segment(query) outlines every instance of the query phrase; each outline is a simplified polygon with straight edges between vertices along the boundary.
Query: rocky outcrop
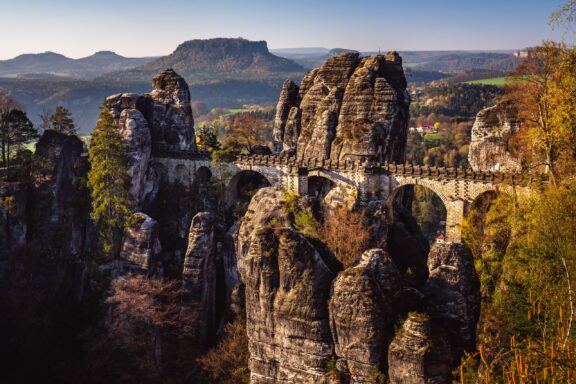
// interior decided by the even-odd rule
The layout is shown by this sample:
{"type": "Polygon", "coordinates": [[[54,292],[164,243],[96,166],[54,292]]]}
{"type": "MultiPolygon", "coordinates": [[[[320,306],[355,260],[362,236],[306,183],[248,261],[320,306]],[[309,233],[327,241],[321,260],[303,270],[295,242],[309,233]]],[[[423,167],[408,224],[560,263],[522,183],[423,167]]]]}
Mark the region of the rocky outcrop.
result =
{"type": "Polygon", "coordinates": [[[124,233],[123,243],[120,255],[121,258],[128,261],[138,268],[150,274],[159,273],[158,266],[161,255],[161,245],[158,236],[159,229],[157,221],[142,213],[135,213],[129,218],[127,227],[124,233]]]}
{"type": "Polygon", "coordinates": [[[191,337],[195,340],[194,343],[199,350],[204,350],[214,338],[218,325],[216,313],[217,269],[217,253],[218,249],[216,235],[217,217],[209,212],[202,212],[194,216],[190,228],[188,246],[185,257],[182,277],[184,294],[184,301],[187,305],[187,311],[193,329],[191,337]]]}
{"type": "Polygon", "coordinates": [[[519,129],[520,125],[519,121],[515,117],[515,113],[513,109],[505,104],[500,104],[481,110],[477,115],[472,130],[469,149],[468,160],[473,170],[477,171],[496,172],[519,172],[521,169],[521,160],[510,153],[509,146],[509,141],[514,134],[519,129]]]}
{"type": "Polygon", "coordinates": [[[330,303],[331,326],[335,347],[335,352],[338,359],[337,366],[341,375],[355,383],[378,383],[377,378],[380,373],[386,371],[387,348],[391,338],[395,317],[392,304],[399,294],[401,286],[401,275],[387,253],[379,249],[374,249],[365,252],[356,264],[339,274],[334,283],[330,303]]]}
{"type": "Polygon", "coordinates": [[[290,82],[285,83],[277,107],[274,141],[276,150],[296,151],[299,158],[317,158],[338,160],[374,157],[384,160],[400,162],[404,161],[404,151],[407,134],[409,96],[406,91],[406,81],[403,73],[401,59],[395,52],[384,56],[360,58],[358,53],[345,53],[328,59],[323,65],[307,74],[303,79],[299,88],[290,82]]]}
{"type": "Polygon", "coordinates": [[[329,326],[327,304],[329,297],[331,282],[335,276],[314,247],[305,237],[290,228],[261,228],[256,231],[245,259],[245,272],[247,327],[250,355],[249,365],[252,383],[328,383],[326,364],[332,355],[333,349],[329,326]]]}
{"type": "MultiPolygon", "coordinates": [[[[274,144],[274,151],[278,153],[284,150],[290,148],[288,140],[287,144],[287,148],[284,148],[284,139],[286,131],[286,127],[289,116],[293,107],[297,109],[296,105],[299,103],[298,96],[298,86],[291,80],[286,80],[283,85],[277,105],[275,118],[274,121],[273,140],[274,144]]],[[[299,130],[296,133],[298,136],[299,130]]]]}
{"type": "Polygon", "coordinates": [[[245,281],[245,259],[254,237],[257,229],[268,226],[275,222],[277,226],[289,226],[290,224],[284,209],[284,192],[271,187],[266,188],[261,188],[253,197],[246,213],[242,220],[237,236],[236,247],[237,267],[241,277],[245,281]]]}
{"type": "Polygon", "coordinates": [[[421,313],[412,312],[408,316],[392,341],[388,353],[388,378],[391,383],[414,384],[447,384],[451,383],[450,349],[442,335],[441,331],[435,331],[428,316],[421,313]]]}
{"type": "Polygon", "coordinates": [[[187,151],[196,149],[194,129],[194,123],[190,101],[190,94],[188,85],[184,79],[171,69],[167,69],[159,73],[153,80],[153,91],[149,94],[144,96],[147,102],[145,113],[147,115],[151,131],[153,145],[161,145],[172,150],[182,150],[187,151]]]}
{"type": "Polygon", "coordinates": [[[162,150],[177,151],[189,151],[196,150],[193,118],[190,103],[190,94],[188,85],[184,79],[170,68],[159,73],[153,80],[153,91],[147,94],[140,95],[128,93],[114,95],[105,99],[105,107],[113,114],[124,131],[124,136],[134,141],[131,148],[135,150],[139,144],[141,155],[145,154],[147,141],[145,132],[147,128],[150,132],[150,141],[153,148],[162,150]]]}
{"type": "Polygon", "coordinates": [[[49,248],[54,252],[80,256],[87,244],[86,238],[88,225],[89,203],[89,192],[80,181],[86,177],[87,167],[86,159],[83,155],[84,145],[78,137],[63,134],[50,130],[46,130],[36,145],[35,157],[38,165],[34,170],[34,177],[39,181],[31,191],[28,200],[29,207],[28,228],[28,238],[36,240],[47,252],[49,248]]]}
{"type": "Polygon", "coordinates": [[[247,325],[247,334],[249,339],[251,383],[328,383],[328,376],[325,367],[333,352],[333,347],[329,324],[328,304],[330,289],[335,273],[330,267],[330,262],[325,260],[321,251],[315,244],[291,228],[285,212],[282,192],[271,188],[262,188],[253,198],[241,225],[238,236],[238,266],[245,286],[247,325]]]}
{"type": "Polygon", "coordinates": [[[428,260],[428,266],[431,274],[424,289],[425,301],[425,310],[430,316],[432,320],[442,325],[447,331],[454,354],[457,363],[465,351],[473,350],[475,346],[476,326],[479,318],[481,301],[480,290],[480,283],[474,265],[474,261],[471,251],[466,245],[458,243],[437,243],[432,248],[428,260]]]}
{"type": "Polygon", "coordinates": [[[128,173],[131,179],[131,183],[130,192],[139,206],[141,206],[147,191],[146,174],[148,170],[148,166],[152,150],[151,135],[147,122],[142,113],[136,109],[123,109],[119,117],[120,132],[128,147],[128,173]]]}

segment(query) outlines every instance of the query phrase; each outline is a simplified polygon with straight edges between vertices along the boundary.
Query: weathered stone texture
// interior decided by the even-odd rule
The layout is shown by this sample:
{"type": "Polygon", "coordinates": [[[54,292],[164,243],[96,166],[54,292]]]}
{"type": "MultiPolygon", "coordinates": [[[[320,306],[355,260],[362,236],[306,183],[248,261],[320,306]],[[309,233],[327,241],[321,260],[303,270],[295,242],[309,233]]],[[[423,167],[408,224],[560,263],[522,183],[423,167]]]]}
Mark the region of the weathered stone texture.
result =
{"type": "Polygon", "coordinates": [[[357,263],[339,274],[333,285],[333,291],[330,303],[331,326],[335,347],[335,352],[339,359],[338,366],[343,370],[342,374],[356,383],[376,383],[376,378],[379,373],[385,370],[387,355],[387,350],[392,334],[392,329],[395,319],[392,303],[400,292],[401,284],[401,275],[386,252],[379,249],[372,249],[364,253],[357,263]]]}
{"type": "Polygon", "coordinates": [[[283,85],[277,105],[274,123],[273,139],[274,143],[274,150],[279,153],[285,149],[290,149],[284,147],[284,138],[286,134],[286,127],[289,116],[293,107],[299,104],[298,95],[299,87],[291,80],[286,80],[283,85]]]}
{"type": "Polygon", "coordinates": [[[392,341],[388,353],[388,374],[390,383],[407,384],[447,384],[451,383],[450,349],[441,331],[435,330],[429,316],[421,313],[412,312],[408,316],[392,341]]]}
{"type": "Polygon", "coordinates": [[[430,276],[424,289],[425,301],[425,310],[435,322],[443,324],[449,336],[453,349],[455,358],[459,359],[465,351],[473,350],[475,344],[476,326],[479,318],[481,301],[480,290],[480,283],[474,265],[472,253],[466,245],[458,243],[438,243],[433,246],[429,254],[428,265],[430,272],[430,276]]]}
{"type": "Polygon", "coordinates": [[[146,175],[152,150],[151,143],[151,136],[147,121],[139,110],[135,109],[123,109],[119,117],[120,132],[128,147],[128,173],[131,178],[131,185],[130,192],[138,204],[141,205],[147,191],[146,175]]]}
{"type": "Polygon", "coordinates": [[[471,167],[476,171],[520,172],[521,168],[521,164],[520,159],[513,156],[509,150],[509,141],[512,136],[519,128],[520,124],[516,118],[513,109],[503,104],[498,105],[481,110],[477,115],[472,130],[468,159],[471,167]]]}
{"type": "Polygon", "coordinates": [[[190,229],[187,249],[184,261],[183,278],[184,301],[188,307],[187,309],[191,323],[195,324],[192,328],[192,336],[198,349],[203,351],[213,339],[218,326],[216,313],[217,267],[217,217],[209,212],[202,212],[193,217],[190,229]]]}
{"type": "Polygon", "coordinates": [[[328,383],[326,364],[332,355],[333,349],[329,326],[327,305],[332,280],[335,276],[313,245],[300,234],[290,228],[270,229],[262,228],[256,231],[245,260],[247,329],[249,341],[251,378],[253,383],[328,383]]]}
{"type": "Polygon", "coordinates": [[[84,149],[82,141],[77,137],[63,134],[50,130],[46,130],[36,145],[35,157],[39,165],[34,170],[34,177],[39,181],[32,190],[28,198],[28,238],[35,238],[46,250],[50,249],[72,255],[79,256],[87,245],[86,237],[89,203],[89,192],[79,181],[86,176],[87,166],[86,159],[82,156],[84,149]]]}
{"type": "Polygon", "coordinates": [[[315,158],[329,158],[336,160],[347,158],[374,157],[392,161],[403,161],[408,119],[409,96],[406,91],[406,83],[399,56],[394,55],[360,58],[357,53],[346,53],[329,58],[323,65],[307,74],[303,79],[299,88],[298,96],[294,96],[295,88],[286,83],[277,106],[275,144],[275,150],[297,150],[298,157],[306,159],[315,158]],[[299,131],[298,139],[294,140],[294,134],[299,131]]]}
{"type": "Polygon", "coordinates": [[[163,144],[172,149],[177,150],[192,150],[196,149],[194,130],[194,123],[190,101],[190,94],[188,85],[184,79],[171,69],[167,69],[158,74],[153,80],[154,90],[148,95],[143,96],[152,100],[152,105],[147,105],[147,110],[143,113],[150,113],[149,122],[151,130],[153,143],[163,144]]]}
{"type": "Polygon", "coordinates": [[[252,383],[327,383],[328,379],[325,367],[333,352],[333,348],[329,325],[328,304],[331,284],[335,274],[323,258],[321,253],[310,241],[290,227],[284,211],[283,192],[270,188],[263,188],[253,198],[240,228],[238,238],[238,264],[245,287],[247,322],[247,331],[249,340],[251,377],[252,383]]]}
{"type": "Polygon", "coordinates": [[[161,254],[161,245],[158,236],[159,229],[158,222],[147,215],[142,213],[134,213],[129,221],[133,226],[125,229],[124,238],[120,255],[121,258],[128,261],[149,274],[157,273],[157,264],[160,260],[161,254]]]}

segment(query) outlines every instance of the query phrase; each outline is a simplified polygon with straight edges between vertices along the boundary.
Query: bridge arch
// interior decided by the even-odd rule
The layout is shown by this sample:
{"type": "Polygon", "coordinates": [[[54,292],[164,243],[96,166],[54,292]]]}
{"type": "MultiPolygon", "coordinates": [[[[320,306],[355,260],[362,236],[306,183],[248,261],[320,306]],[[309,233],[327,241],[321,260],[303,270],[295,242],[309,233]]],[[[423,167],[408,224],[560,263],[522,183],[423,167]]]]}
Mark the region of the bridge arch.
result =
{"type": "Polygon", "coordinates": [[[246,208],[251,199],[258,189],[265,187],[272,186],[272,182],[263,174],[254,170],[241,170],[231,177],[228,183],[225,194],[226,194],[225,198],[227,210],[234,210],[234,205],[240,202],[246,207],[241,207],[241,211],[246,208]]]}
{"type": "Polygon", "coordinates": [[[403,183],[395,188],[388,196],[386,204],[392,217],[395,217],[397,211],[401,206],[411,212],[422,232],[429,242],[440,241],[444,241],[446,237],[447,223],[447,215],[448,207],[444,198],[438,193],[427,186],[417,183],[403,183]]]}

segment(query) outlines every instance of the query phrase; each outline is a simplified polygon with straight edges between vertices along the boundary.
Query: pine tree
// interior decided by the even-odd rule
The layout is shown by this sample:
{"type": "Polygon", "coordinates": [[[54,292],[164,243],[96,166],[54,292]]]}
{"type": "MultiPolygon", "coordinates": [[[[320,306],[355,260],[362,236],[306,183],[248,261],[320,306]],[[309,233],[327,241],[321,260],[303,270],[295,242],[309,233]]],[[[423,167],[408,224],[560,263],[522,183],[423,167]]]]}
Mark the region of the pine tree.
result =
{"type": "Polygon", "coordinates": [[[57,132],[69,135],[76,135],[78,133],[73,120],[69,111],[69,110],[61,106],[57,106],[55,111],[50,117],[50,129],[51,129],[57,132]]]}
{"type": "Polygon", "coordinates": [[[92,207],[91,218],[97,225],[105,253],[113,257],[119,254],[124,224],[131,213],[132,200],[129,190],[131,181],[127,172],[128,162],[127,146],[123,140],[113,116],[103,108],[101,112],[96,126],[93,131],[89,149],[89,156],[91,167],[88,177],[88,182],[92,195],[92,207]]]}
{"type": "Polygon", "coordinates": [[[2,153],[2,163],[9,169],[11,152],[14,148],[29,142],[38,137],[38,133],[31,122],[28,118],[25,112],[18,109],[12,109],[4,111],[0,111],[0,149],[2,153]]]}

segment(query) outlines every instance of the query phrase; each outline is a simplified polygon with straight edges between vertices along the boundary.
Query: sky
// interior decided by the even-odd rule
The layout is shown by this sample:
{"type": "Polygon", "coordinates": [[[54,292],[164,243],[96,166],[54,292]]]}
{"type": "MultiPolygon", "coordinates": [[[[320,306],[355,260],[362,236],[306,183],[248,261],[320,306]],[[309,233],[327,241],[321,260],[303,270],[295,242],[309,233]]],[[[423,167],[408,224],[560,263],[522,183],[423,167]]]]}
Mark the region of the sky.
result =
{"type": "Polygon", "coordinates": [[[560,40],[562,32],[551,28],[548,23],[549,15],[566,0],[373,0],[209,0],[0,0],[0,59],[8,59],[20,54],[53,51],[74,58],[84,57],[101,50],[110,50],[127,57],[156,56],[169,54],[183,41],[201,38],[224,37],[243,37],[250,40],[267,40],[269,48],[317,47],[354,49],[363,51],[390,50],[406,51],[415,50],[485,50],[518,49],[536,45],[547,39],[560,40]]]}

